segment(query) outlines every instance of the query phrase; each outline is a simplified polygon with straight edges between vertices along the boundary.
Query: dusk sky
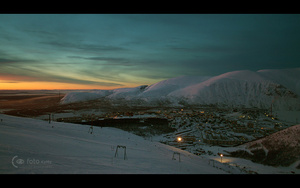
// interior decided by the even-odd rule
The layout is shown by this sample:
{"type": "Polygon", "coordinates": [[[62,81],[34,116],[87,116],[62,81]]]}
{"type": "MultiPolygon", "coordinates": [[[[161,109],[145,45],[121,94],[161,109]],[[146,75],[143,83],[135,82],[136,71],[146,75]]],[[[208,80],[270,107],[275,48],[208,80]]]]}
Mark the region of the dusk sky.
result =
{"type": "Polygon", "coordinates": [[[293,68],[300,67],[300,14],[145,14],[9,14],[0,14],[0,89],[110,89],[143,85],[149,85],[166,79],[184,75],[215,76],[226,72],[238,70],[251,70],[293,68]]]}

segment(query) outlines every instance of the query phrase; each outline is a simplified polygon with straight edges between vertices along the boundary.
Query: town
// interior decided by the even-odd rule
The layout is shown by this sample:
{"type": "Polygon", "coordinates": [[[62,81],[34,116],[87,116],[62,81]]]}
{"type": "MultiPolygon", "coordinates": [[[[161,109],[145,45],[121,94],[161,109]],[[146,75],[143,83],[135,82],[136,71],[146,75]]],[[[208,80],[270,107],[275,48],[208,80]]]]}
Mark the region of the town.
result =
{"type": "Polygon", "coordinates": [[[80,116],[55,119],[58,121],[86,124],[93,126],[113,126],[128,131],[132,132],[147,139],[155,139],[163,143],[177,147],[199,155],[205,151],[201,150],[201,145],[226,146],[234,146],[238,145],[261,138],[278,131],[287,128],[293,124],[282,121],[277,118],[268,111],[259,109],[222,109],[207,107],[199,109],[182,108],[174,109],[153,109],[142,111],[116,112],[81,114],[80,116]]]}

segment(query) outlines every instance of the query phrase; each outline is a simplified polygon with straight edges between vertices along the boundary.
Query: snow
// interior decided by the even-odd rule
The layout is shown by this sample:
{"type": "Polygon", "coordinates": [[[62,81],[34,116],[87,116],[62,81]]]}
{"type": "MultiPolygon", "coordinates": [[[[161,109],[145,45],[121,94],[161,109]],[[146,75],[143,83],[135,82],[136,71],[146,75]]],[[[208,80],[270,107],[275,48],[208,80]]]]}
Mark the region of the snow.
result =
{"type": "Polygon", "coordinates": [[[264,138],[260,139],[256,141],[251,142],[247,145],[254,145],[257,143],[267,142],[268,145],[271,146],[272,149],[277,149],[283,146],[284,147],[289,147],[294,148],[300,152],[300,144],[299,146],[300,140],[300,136],[299,138],[300,132],[300,124],[299,124],[277,132],[264,138]]]}
{"type": "Polygon", "coordinates": [[[72,103],[77,102],[81,102],[85,101],[94,100],[108,95],[109,94],[110,94],[109,90],[98,90],[100,91],[92,92],[71,92],[67,94],[66,95],[62,100],[62,104],[72,103]]]}
{"type": "Polygon", "coordinates": [[[134,88],[121,88],[113,90],[111,95],[107,96],[110,98],[116,99],[120,98],[124,98],[128,100],[129,100],[134,97],[141,93],[147,86],[148,85],[141,85],[143,86],[139,86],[134,88]]]}
{"type": "MultiPolygon", "coordinates": [[[[272,101],[278,94],[278,89],[279,85],[272,80],[267,79],[257,72],[245,70],[243,71],[236,71],[230,72],[217,76],[211,78],[205,81],[176,91],[169,94],[169,96],[177,98],[183,97],[187,98],[189,103],[194,104],[214,104],[234,106],[245,105],[243,106],[248,107],[269,108],[272,101]]],[[[287,106],[294,106],[294,104],[299,104],[299,99],[289,98],[289,100],[283,97],[277,100],[276,104],[280,101],[280,108],[283,108],[287,106]]],[[[274,102],[274,108],[277,107],[274,102]]],[[[282,93],[286,92],[286,90],[283,90],[282,93]]]]}
{"type": "Polygon", "coordinates": [[[266,78],[274,81],[275,82],[285,86],[294,92],[298,95],[300,95],[300,68],[297,68],[293,69],[275,69],[273,70],[269,69],[265,70],[261,70],[257,71],[258,73],[266,78]]]}
{"type": "Polygon", "coordinates": [[[161,102],[166,102],[165,105],[174,106],[179,106],[183,104],[204,105],[218,105],[222,107],[245,107],[250,108],[255,107],[260,108],[269,109],[272,103],[273,110],[300,110],[300,67],[293,69],[286,69],[262,70],[256,71],[245,70],[229,72],[214,77],[202,76],[182,76],[162,81],[149,86],[145,85],[133,88],[123,88],[112,90],[103,90],[87,92],[70,92],[62,99],[61,103],[65,104],[69,103],[99,99],[103,97],[113,101],[120,98],[133,101],[138,100],[142,100],[144,105],[150,105],[161,104],[161,102]]]}
{"type": "MultiPolygon", "coordinates": [[[[45,121],[33,119],[9,116],[0,114],[0,145],[0,174],[43,174],[45,173],[50,174],[54,173],[62,174],[66,173],[71,174],[88,174],[92,173],[115,174],[122,174],[126,173],[133,174],[182,174],[186,173],[213,174],[222,174],[227,172],[219,168],[214,167],[209,163],[209,159],[200,157],[179,149],[153,141],[148,141],[143,138],[127,132],[114,128],[107,128],[93,127],[93,134],[88,134],[90,126],[83,125],[54,122],[49,123],[45,121]],[[124,148],[118,148],[118,156],[115,157],[116,150],[118,145],[126,146],[127,159],[124,161],[124,148]],[[172,160],[174,152],[180,153],[180,163],[179,156],[174,155],[176,160],[172,160]]],[[[217,165],[222,167],[222,164],[217,165]]]]}
{"type": "MultiPolygon", "coordinates": [[[[300,159],[288,167],[276,167],[259,164],[242,158],[228,157],[226,154],[228,151],[247,150],[247,144],[242,145],[235,147],[225,147],[202,144],[200,148],[206,151],[210,151],[214,154],[205,154],[198,156],[183,150],[157,142],[162,138],[156,136],[147,140],[141,137],[119,129],[108,127],[93,127],[93,134],[88,133],[91,126],[57,122],[50,122],[35,119],[16,117],[0,114],[0,174],[97,174],[208,174],[222,174],[226,173],[235,174],[261,173],[266,174],[289,174],[294,173],[299,174],[300,170],[295,167],[299,165],[300,159]],[[118,156],[115,157],[116,150],[118,145],[126,147],[127,160],[124,160],[124,148],[118,148],[118,156]],[[216,154],[220,152],[225,154],[221,162],[220,157],[216,154]],[[178,154],[174,155],[174,152],[180,153],[180,163],[178,154]],[[176,160],[172,160],[173,155],[176,160]]],[[[299,149],[299,131],[300,125],[296,125],[269,136],[264,139],[273,140],[273,143],[289,143],[299,149]],[[285,137],[286,133],[291,136],[285,137]]],[[[258,140],[254,142],[262,143],[263,140],[258,140]]],[[[263,146],[267,153],[269,148],[263,146]]],[[[239,114],[230,114],[234,116],[239,114]]]]}
{"type": "Polygon", "coordinates": [[[202,82],[210,78],[211,77],[205,76],[181,76],[179,77],[173,78],[166,80],[153,84],[145,89],[145,92],[142,93],[141,96],[145,96],[143,97],[149,96],[153,98],[162,96],[163,95],[167,95],[172,92],[200,82],[202,82]]]}
{"type": "Polygon", "coordinates": [[[260,82],[264,80],[255,73],[251,71],[232,71],[234,72],[230,72],[222,74],[218,76],[213,77],[203,82],[199,83],[195,85],[190,85],[189,87],[185,88],[182,90],[180,95],[182,95],[186,94],[187,96],[191,95],[195,95],[205,89],[213,85],[220,84],[218,83],[225,84],[229,83],[231,84],[235,84],[239,82],[243,83],[243,82],[247,81],[251,81],[260,82]]]}

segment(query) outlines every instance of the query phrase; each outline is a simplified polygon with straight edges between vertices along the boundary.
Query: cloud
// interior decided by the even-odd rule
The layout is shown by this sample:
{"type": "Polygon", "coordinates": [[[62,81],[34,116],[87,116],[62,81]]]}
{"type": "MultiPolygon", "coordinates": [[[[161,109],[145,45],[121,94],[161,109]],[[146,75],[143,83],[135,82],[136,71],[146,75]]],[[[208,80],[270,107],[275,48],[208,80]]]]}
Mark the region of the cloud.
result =
{"type": "Polygon", "coordinates": [[[36,62],[36,60],[23,59],[15,58],[1,58],[0,56],[0,64],[6,64],[15,63],[30,62],[36,62]]]}
{"type": "Polygon", "coordinates": [[[48,39],[52,39],[57,38],[61,36],[61,34],[56,32],[51,32],[43,30],[37,29],[31,29],[23,28],[25,29],[20,29],[23,31],[34,36],[35,37],[37,36],[41,38],[48,39]]]}
{"type": "Polygon", "coordinates": [[[91,85],[108,86],[114,87],[119,86],[123,86],[123,84],[112,82],[107,81],[109,82],[96,81],[86,80],[68,77],[66,76],[52,75],[42,74],[40,74],[44,76],[37,77],[35,76],[20,75],[8,73],[0,73],[0,78],[1,82],[0,83],[10,83],[29,82],[57,82],[62,83],[81,84],[91,85]]]}
{"type": "Polygon", "coordinates": [[[0,64],[12,63],[17,62],[15,60],[4,58],[0,58],[0,64]]]}
{"type": "Polygon", "coordinates": [[[25,57],[21,57],[20,58],[21,54],[15,53],[12,55],[11,54],[13,53],[7,53],[6,50],[0,49],[0,73],[2,68],[3,69],[5,66],[10,65],[16,66],[16,67],[23,63],[38,63],[38,61],[34,59],[24,58],[25,57]]]}
{"type": "Polygon", "coordinates": [[[54,47],[57,48],[57,47],[62,48],[66,48],[78,50],[93,51],[101,52],[102,51],[122,51],[126,50],[125,48],[114,46],[109,45],[91,44],[83,44],[78,42],[78,43],[69,42],[65,41],[47,41],[43,42],[39,42],[42,44],[46,44],[54,47]]]}
{"type": "Polygon", "coordinates": [[[3,82],[1,81],[0,83],[11,83],[9,84],[14,83],[20,83],[15,81],[11,81],[3,82]]]}
{"type": "Polygon", "coordinates": [[[5,81],[1,83],[16,83],[20,81],[38,81],[39,79],[33,76],[20,75],[16,74],[8,73],[1,73],[0,71],[0,80],[5,81]]]}
{"type": "Polygon", "coordinates": [[[118,86],[122,86],[124,85],[117,82],[120,80],[110,81],[107,77],[103,76],[102,80],[98,81],[94,79],[98,76],[96,75],[100,73],[95,71],[93,77],[91,77],[91,70],[96,69],[87,66],[88,69],[85,73],[81,72],[82,68],[80,66],[79,72],[76,77],[76,73],[71,75],[64,74],[67,72],[61,72],[69,69],[58,70],[58,67],[56,72],[52,65],[54,64],[54,67],[67,64],[72,66],[71,72],[74,72],[73,66],[75,63],[75,67],[77,64],[81,65],[80,63],[68,62],[56,62],[49,64],[41,62],[34,63],[34,65],[30,63],[23,63],[15,65],[15,63],[24,62],[28,61],[33,62],[29,60],[14,58],[0,58],[0,80],[7,82],[25,82],[23,81],[30,82],[53,82],[66,83],[91,85],[108,86],[114,87],[118,86]],[[82,78],[82,75],[88,75],[87,78],[82,78]],[[93,78],[93,79],[89,79],[88,77],[93,78]]]}
{"type": "Polygon", "coordinates": [[[109,86],[123,86],[123,84],[121,84],[113,82],[104,82],[98,81],[86,80],[74,78],[64,76],[52,75],[50,77],[45,79],[44,81],[50,81],[55,82],[68,83],[83,84],[92,85],[109,86]]]}
{"type": "Polygon", "coordinates": [[[173,51],[185,53],[187,52],[194,53],[231,53],[240,49],[235,46],[225,45],[220,44],[216,45],[210,44],[205,44],[203,45],[187,45],[183,46],[177,45],[166,45],[166,48],[173,51]]]}
{"type": "Polygon", "coordinates": [[[68,56],[68,58],[83,59],[83,60],[98,61],[105,61],[100,63],[102,64],[100,65],[113,65],[128,66],[132,66],[134,65],[132,61],[130,61],[130,59],[125,58],[109,57],[105,57],[95,56],[91,57],[75,56],[68,56]]]}

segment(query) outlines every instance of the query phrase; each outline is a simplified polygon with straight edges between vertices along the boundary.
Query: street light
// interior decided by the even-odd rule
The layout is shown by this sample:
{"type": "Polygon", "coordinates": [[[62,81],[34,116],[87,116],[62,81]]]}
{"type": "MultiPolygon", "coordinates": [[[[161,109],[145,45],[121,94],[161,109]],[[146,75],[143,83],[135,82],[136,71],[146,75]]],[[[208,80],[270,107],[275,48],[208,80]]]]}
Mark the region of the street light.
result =
{"type": "Polygon", "coordinates": [[[221,164],[222,162],[222,160],[223,154],[220,154],[221,160],[221,164]]]}
{"type": "Polygon", "coordinates": [[[178,146],[180,149],[181,145],[182,139],[181,137],[177,137],[178,146]]]}
{"type": "Polygon", "coordinates": [[[177,141],[180,142],[182,141],[182,138],[181,137],[177,137],[177,141]]]}

